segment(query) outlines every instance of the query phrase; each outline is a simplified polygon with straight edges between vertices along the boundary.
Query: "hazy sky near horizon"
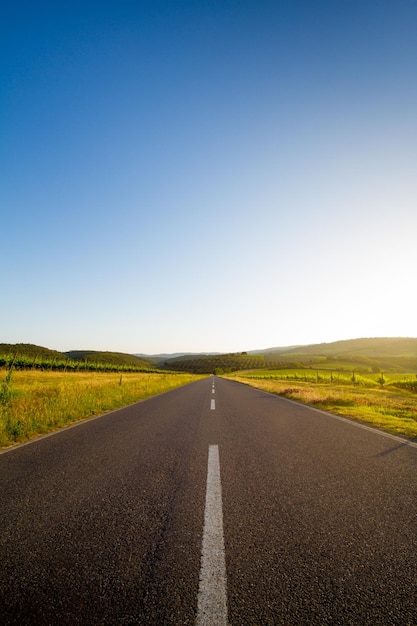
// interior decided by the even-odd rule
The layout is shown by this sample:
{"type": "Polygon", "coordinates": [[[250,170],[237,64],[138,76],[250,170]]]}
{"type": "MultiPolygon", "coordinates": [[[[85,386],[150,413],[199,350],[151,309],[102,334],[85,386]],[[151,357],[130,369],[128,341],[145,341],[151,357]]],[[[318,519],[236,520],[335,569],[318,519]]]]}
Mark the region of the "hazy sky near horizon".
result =
{"type": "Polygon", "coordinates": [[[0,342],[29,342],[59,350],[87,349],[150,353],[184,351],[235,351],[375,336],[417,336],[417,0],[235,0],[32,2],[15,0],[1,9],[0,189],[2,274],[0,318],[0,342]]]}

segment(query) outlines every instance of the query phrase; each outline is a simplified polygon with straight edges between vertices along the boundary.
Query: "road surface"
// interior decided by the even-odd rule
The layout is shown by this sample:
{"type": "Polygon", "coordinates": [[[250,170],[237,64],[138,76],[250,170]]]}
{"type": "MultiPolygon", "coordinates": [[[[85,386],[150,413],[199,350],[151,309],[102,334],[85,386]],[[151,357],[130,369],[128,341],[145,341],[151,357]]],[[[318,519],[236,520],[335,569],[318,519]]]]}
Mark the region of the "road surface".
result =
{"type": "Polygon", "coordinates": [[[417,446],[229,380],[212,377],[152,398],[0,454],[0,521],[1,543],[0,586],[0,623],[5,624],[95,625],[162,624],[263,625],[417,625],[417,446]]]}

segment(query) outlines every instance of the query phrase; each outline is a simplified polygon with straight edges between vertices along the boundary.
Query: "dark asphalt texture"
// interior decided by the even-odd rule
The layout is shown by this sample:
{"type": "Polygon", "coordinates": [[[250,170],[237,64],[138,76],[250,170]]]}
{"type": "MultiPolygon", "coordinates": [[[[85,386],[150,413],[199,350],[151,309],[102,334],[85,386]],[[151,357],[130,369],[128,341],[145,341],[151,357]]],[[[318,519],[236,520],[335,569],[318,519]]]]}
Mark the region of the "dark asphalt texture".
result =
{"type": "Polygon", "coordinates": [[[218,377],[213,395],[211,377],[100,417],[0,455],[0,624],[58,625],[195,624],[209,444],[219,445],[222,487],[229,621],[233,625],[373,625],[417,625],[417,447],[312,409],[218,377]],[[210,399],[216,399],[216,410],[210,410],[210,399]]]}

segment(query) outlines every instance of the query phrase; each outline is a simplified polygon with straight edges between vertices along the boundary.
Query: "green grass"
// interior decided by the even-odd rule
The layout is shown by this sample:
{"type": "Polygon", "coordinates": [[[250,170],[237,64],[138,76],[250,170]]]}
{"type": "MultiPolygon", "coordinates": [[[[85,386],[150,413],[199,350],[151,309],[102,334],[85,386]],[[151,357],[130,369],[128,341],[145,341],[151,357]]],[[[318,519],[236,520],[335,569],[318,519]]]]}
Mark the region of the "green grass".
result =
{"type": "Polygon", "coordinates": [[[40,371],[34,370],[18,371],[4,370],[4,375],[0,380],[0,446],[5,447],[17,442],[23,442],[40,434],[49,432],[75,422],[143,399],[188,383],[199,378],[191,374],[153,373],[120,373],[40,371]]]}
{"type": "Polygon", "coordinates": [[[415,373],[377,372],[352,370],[340,370],[325,368],[276,369],[265,369],[241,371],[236,373],[236,375],[252,379],[275,380],[289,380],[316,383],[320,382],[323,383],[352,384],[353,382],[359,385],[372,387],[394,385],[398,383],[408,384],[417,382],[417,377],[415,373]]]}
{"type": "MultiPolygon", "coordinates": [[[[240,372],[227,376],[236,380],[260,389],[310,405],[342,416],[361,421],[390,433],[417,440],[417,398],[415,392],[400,388],[401,381],[407,378],[406,374],[383,376],[389,381],[382,386],[377,381],[380,374],[367,375],[363,377],[357,376],[355,385],[346,373],[345,379],[331,380],[329,373],[320,372],[318,379],[309,371],[303,379],[304,372],[291,370],[273,372],[267,371],[240,372]]],[[[407,379],[416,380],[415,375],[411,374],[407,379]]]]}

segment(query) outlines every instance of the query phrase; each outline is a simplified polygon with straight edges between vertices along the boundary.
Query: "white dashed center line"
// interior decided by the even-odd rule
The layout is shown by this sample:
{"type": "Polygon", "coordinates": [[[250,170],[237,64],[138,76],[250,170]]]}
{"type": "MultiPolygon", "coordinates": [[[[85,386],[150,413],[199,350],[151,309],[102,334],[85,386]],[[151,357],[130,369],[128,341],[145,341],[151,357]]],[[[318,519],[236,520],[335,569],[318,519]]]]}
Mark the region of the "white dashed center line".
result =
{"type": "Polygon", "coordinates": [[[198,598],[196,626],[227,626],[228,622],[227,609],[227,586],[223,527],[222,501],[220,471],[219,451],[217,445],[210,445],[208,455],[207,485],[206,490],[205,512],[198,598]]]}
{"type": "Polygon", "coordinates": [[[211,410],[215,410],[215,399],[211,399],[211,404],[210,408],[211,410]]]}

